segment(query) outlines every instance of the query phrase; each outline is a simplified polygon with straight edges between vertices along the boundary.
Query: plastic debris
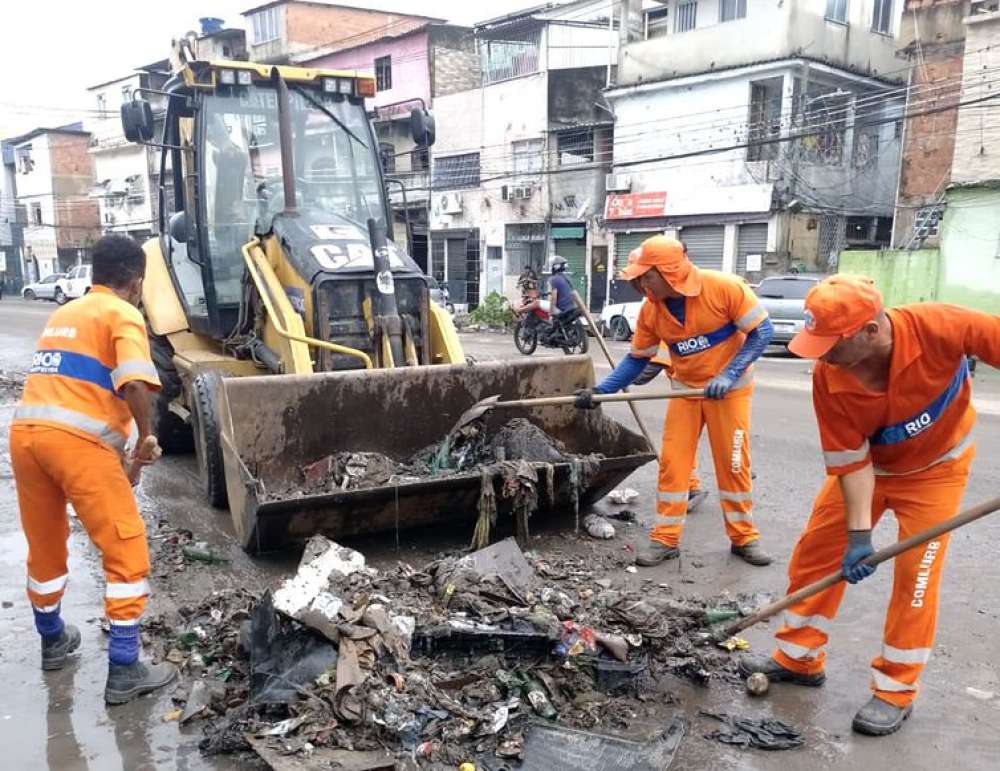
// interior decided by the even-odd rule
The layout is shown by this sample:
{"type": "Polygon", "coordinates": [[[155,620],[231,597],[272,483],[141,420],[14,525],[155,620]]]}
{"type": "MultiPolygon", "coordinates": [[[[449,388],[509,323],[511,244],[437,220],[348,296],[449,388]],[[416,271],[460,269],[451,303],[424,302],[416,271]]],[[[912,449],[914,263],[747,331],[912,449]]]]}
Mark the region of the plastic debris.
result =
{"type": "Polygon", "coordinates": [[[730,637],[723,641],[717,643],[717,646],[730,652],[738,651],[745,651],[750,649],[750,644],[746,639],[739,637],[730,637]]]}
{"type": "Polygon", "coordinates": [[[596,514],[588,514],[583,521],[583,526],[586,531],[591,537],[602,540],[607,540],[615,537],[615,530],[613,525],[606,519],[596,514]]]}
{"type": "Polygon", "coordinates": [[[966,687],[966,693],[974,698],[985,701],[991,700],[996,696],[995,692],[982,690],[974,687],[966,687]]]}
{"type": "Polygon", "coordinates": [[[625,568],[625,572],[632,574],[634,574],[638,572],[638,568],[634,565],[630,565],[625,568]]]}
{"type": "Polygon", "coordinates": [[[162,722],[166,723],[169,722],[177,722],[181,717],[183,713],[183,709],[177,708],[166,712],[161,718],[162,722]]]}
{"type": "Polygon", "coordinates": [[[182,547],[182,552],[185,558],[210,564],[222,564],[227,563],[231,560],[224,556],[212,545],[204,541],[193,542],[182,547]]]}
{"type": "Polygon", "coordinates": [[[617,505],[628,505],[639,499],[639,492],[631,488],[619,488],[611,491],[608,495],[608,499],[613,503],[617,505]]]}
{"type": "Polygon", "coordinates": [[[770,681],[766,674],[762,672],[755,672],[748,676],[746,680],[746,688],[749,693],[754,696],[762,696],[766,694],[769,689],[770,681]]]}
{"type": "Polygon", "coordinates": [[[722,743],[749,748],[768,750],[786,750],[801,746],[804,742],[799,731],[793,727],[781,721],[770,718],[757,719],[734,716],[724,713],[717,713],[701,710],[700,714],[722,722],[724,726],[705,735],[705,738],[713,739],[722,743]]]}
{"type": "Polygon", "coordinates": [[[540,723],[530,726],[524,745],[522,771],[617,771],[624,768],[633,771],[662,771],[670,766],[684,735],[684,725],[680,719],[674,718],[662,734],[651,741],[641,741],[540,723]]]}

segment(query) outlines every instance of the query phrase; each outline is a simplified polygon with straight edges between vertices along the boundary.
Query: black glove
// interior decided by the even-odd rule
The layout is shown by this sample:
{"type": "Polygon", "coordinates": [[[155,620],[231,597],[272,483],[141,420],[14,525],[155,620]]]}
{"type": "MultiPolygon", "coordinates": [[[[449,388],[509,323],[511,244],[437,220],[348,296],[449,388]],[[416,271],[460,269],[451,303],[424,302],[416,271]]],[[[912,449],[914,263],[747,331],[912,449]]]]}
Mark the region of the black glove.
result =
{"type": "Polygon", "coordinates": [[[574,406],[579,409],[595,409],[600,405],[593,400],[594,392],[590,389],[580,389],[575,392],[574,406]]]}
{"type": "Polygon", "coordinates": [[[842,561],[842,574],[849,583],[854,584],[872,575],[876,570],[875,566],[859,564],[875,552],[871,539],[871,530],[848,530],[848,546],[842,561]]]}

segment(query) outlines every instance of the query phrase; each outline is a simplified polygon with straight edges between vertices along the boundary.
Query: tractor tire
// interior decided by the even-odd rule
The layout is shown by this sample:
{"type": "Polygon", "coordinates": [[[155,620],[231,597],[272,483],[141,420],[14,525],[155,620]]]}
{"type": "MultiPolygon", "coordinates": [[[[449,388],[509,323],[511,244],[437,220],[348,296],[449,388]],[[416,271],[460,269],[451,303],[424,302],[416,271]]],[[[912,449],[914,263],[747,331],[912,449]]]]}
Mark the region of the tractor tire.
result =
{"type": "Polygon", "coordinates": [[[191,453],[194,448],[192,429],[181,417],[169,410],[169,403],[183,392],[183,383],[172,360],[174,351],[166,337],[149,334],[151,356],[161,383],[161,388],[156,397],[153,414],[153,428],[159,444],[165,454],[191,453]]]}
{"type": "Polygon", "coordinates": [[[202,487],[207,499],[213,507],[223,509],[228,507],[228,500],[225,479],[218,411],[218,392],[222,377],[221,372],[210,370],[194,376],[191,385],[191,409],[195,451],[202,487]]]}

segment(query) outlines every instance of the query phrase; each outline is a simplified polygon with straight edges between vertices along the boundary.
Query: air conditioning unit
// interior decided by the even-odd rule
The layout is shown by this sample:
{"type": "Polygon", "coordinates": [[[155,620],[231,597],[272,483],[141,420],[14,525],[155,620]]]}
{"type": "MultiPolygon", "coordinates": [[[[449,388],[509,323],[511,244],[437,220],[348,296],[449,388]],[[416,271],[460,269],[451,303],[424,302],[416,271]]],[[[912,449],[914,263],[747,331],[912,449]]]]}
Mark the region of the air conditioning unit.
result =
{"type": "Polygon", "coordinates": [[[503,185],[500,190],[501,194],[501,199],[504,201],[511,201],[515,199],[513,195],[515,188],[511,186],[507,185],[503,185]]]}
{"type": "Polygon", "coordinates": [[[460,214],[463,210],[463,203],[461,195],[454,193],[444,193],[439,196],[437,209],[438,208],[442,214],[460,214]]]}
{"type": "Polygon", "coordinates": [[[605,187],[608,192],[631,192],[632,182],[630,175],[614,174],[606,174],[605,187]]]}

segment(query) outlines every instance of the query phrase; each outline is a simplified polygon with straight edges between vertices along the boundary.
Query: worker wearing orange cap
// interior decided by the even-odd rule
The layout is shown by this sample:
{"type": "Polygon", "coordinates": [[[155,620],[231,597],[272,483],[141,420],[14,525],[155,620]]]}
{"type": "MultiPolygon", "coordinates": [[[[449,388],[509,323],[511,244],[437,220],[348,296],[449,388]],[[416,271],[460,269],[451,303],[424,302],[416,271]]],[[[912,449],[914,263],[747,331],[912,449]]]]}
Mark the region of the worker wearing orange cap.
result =
{"type": "MultiPolygon", "coordinates": [[[[893,509],[901,540],[955,515],[961,501],[974,451],[970,433],[975,421],[967,359],[971,354],[994,366],[1000,366],[1000,317],[944,304],[920,303],[886,310],[870,278],[837,275],[820,282],[805,296],[806,326],[788,346],[797,355],[818,360],[813,373],[813,397],[828,478],[815,501],[811,516],[796,546],[789,567],[789,593],[839,568],[848,582],[858,583],[876,570],[861,562],[872,553],[871,531],[886,509],[893,509]]],[[[871,663],[872,698],[854,715],[853,730],[872,736],[895,732],[911,713],[920,675],[929,658],[934,640],[940,583],[948,542],[947,534],[896,557],[881,653],[871,663]]],[[[764,672],[773,680],[816,686],[825,682],[825,643],[846,586],[842,582],[789,608],[777,633],[777,648],[771,656],[746,657],[741,663],[742,673],[764,672]]]]}
{"type": "Polygon", "coordinates": [[[665,422],[659,472],[657,512],[660,520],[650,533],[650,542],[637,554],[636,565],[652,566],[677,557],[687,511],[689,493],[688,486],[700,433],[707,427],[712,452],[725,526],[733,554],[754,565],[768,565],[772,559],[761,549],[752,513],[749,437],[752,364],[765,349],[773,333],[767,315],[748,286],[733,275],[695,268],[680,240],[657,235],[645,241],[636,260],[626,267],[621,277],[638,282],[646,298],[640,310],[630,354],[596,387],[578,392],[575,404],[581,408],[594,408],[592,393],[615,393],[636,380],[664,342],[669,347],[674,373],[672,381],[680,387],[704,389],[705,396],[671,401],[665,422]]]}

